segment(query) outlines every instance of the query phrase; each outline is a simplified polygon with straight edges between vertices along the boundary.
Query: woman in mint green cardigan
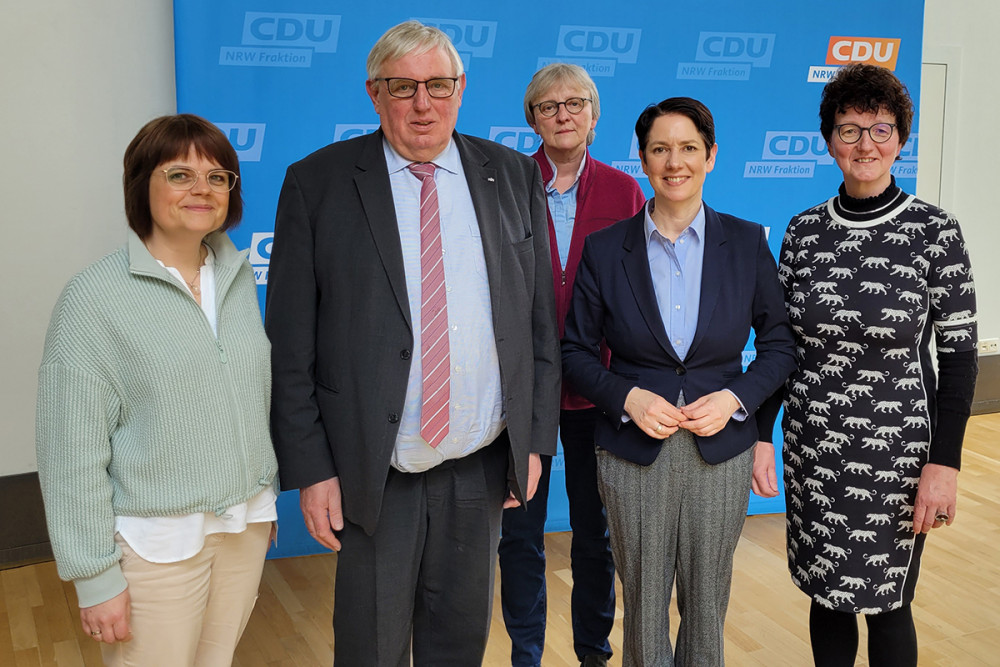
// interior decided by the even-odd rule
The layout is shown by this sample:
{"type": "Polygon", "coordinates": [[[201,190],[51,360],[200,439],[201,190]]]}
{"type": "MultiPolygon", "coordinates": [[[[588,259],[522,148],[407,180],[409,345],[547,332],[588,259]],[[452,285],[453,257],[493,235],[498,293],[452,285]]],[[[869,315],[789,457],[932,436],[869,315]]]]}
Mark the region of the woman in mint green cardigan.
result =
{"type": "Polygon", "coordinates": [[[101,643],[106,664],[228,665],[254,603],[275,514],[275,461],[268,428],[270,393],[269,345],[261,324],[252,269],[224,232],[239,223],[242,212],[238,159],[227,139],[214,125],[196,116],[186,114],[157,118],[143,127],[125,152],[125,208],[130,230],[125,246],[83,270],[68,282],[53,311],[39,375],[37,453],[49,532],[60,576],[76,585],[84,631],[101,643]]]}

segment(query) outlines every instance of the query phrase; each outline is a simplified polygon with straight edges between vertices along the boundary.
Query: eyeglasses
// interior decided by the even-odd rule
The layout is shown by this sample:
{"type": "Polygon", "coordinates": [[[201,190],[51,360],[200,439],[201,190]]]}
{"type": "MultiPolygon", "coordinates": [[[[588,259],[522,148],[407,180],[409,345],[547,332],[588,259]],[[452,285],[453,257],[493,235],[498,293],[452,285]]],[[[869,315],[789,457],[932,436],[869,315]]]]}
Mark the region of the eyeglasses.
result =
{"type": "MultiPolygon", "coordinates": [[[[203,173],[190,168],[177,166],[161,170],[165,175],[167,185],[176,190],[192,190],[203,173]]],[[[232,191],[237,181],[238,175],[231,171],[223,169],[214,169],[204,174],[208,185],[213,191],[221,193],[232,191]]]]}
{"type": "Polygon", "coordinates": [[[543,117],[554,117],[558,112],[560,106],[564,106],[570,114],[577,115],[584,109],[586,102],[593,102],[588,98],[573,97],[561,102],[557,102],[553,100],[544,101],[538,104],[533,105],[543,117]]]}
{"type": "Polygon", "coordinates": [[[872,141],[876,143],[885,143],[892,137],[894,129],[897,125],[890,123],[876,123],[869,127],[862,127],[853,123],[848,123],[833,126],[837,129],[839,138],[846,144],[852,144],[856,143],[861,139],[864,132],[867,131],[872,141]]]}
{"type": "Polygon", "coordinates": [[[389,78],[378,77],[373,81],[385,81],[390,96],[403,99],[411,98],[416,94],[419,84],[424,84],[427,94],[433,98],[447,98],[453,96],[459,77],[445,78],[435,78],[424,81],[418,81],[413,79],[393,77],[389,78]]]}

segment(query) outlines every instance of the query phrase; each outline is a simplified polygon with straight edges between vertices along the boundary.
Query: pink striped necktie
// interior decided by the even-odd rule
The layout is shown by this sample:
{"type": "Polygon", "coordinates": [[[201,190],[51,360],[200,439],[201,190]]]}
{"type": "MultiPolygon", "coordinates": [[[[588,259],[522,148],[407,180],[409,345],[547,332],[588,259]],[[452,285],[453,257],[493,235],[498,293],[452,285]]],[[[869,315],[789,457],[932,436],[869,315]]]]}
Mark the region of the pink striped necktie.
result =
{"type": "Polygon", "coordinates": [[[421,279],[421,342],[422,380],[421,435],[431,447],[437,447],[447,436],[449,421],[450,381],[450,362],[447,302],[438,199],[434,175],[436,167],[430,163],[412,163],[408,168],[421,182],[420,207],[421,279]]]}

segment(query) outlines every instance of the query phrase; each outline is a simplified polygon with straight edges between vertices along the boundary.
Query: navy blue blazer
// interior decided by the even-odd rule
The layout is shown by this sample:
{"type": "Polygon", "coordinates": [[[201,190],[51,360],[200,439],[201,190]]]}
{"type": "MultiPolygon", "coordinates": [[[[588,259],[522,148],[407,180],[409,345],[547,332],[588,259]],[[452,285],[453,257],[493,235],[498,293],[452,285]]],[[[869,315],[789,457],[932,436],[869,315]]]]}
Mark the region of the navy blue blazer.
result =
{"type": "Polygon", "coordinates": [[[595,443],[618,456],[644,466],[655,461],[663,441],[647,436],[632,421],[622,423],[626,396],[634,386],[649,390],[675,404],[682,389],[687,403],[727,387],[741,400],[750,417],[742,422],[731,419],[721,431],[710,437],[695,436],[702,458],[711,465],[730,459],[758,441],[757,408],[784,383],[796,365],[794,336],[787,317],[775,262],[761,225],[714,211],[706,205],[703,273],[697,329],[686,358],[680,359],[670,342],[659,312],[649,268],[644,226],[644,212],[587,236],[562,343],[563,379],[601,410],[606,418],[598,421],[595,443]],[[743,373],[742,354],[752,327],[755,334],[756,358],[743,373]],[[605,339],[612,353],[609,369],[601,365],[600,342],[605,339]]]}

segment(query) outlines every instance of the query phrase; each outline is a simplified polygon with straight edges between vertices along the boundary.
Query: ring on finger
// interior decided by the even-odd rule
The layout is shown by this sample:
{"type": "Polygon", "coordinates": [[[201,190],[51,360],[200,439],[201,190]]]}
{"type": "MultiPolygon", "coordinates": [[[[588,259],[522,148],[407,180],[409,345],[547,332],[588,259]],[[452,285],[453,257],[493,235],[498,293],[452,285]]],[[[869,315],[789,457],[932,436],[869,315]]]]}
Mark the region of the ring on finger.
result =
{"type": "Polygon", "coordinates": [[[102,631],[98,630],[96,631],[91,631],[90,634],[93,637],[98,637],[102,635],[102,631]]]}
{"type": "Polygon", "coordinates": [[[658,423],[657,424],[654,430],[655,430],[656,433],[660,433],[661,432],[663,427],[662,424],[658,423]]]}
{"type": "Polygon", "coordinates": [[[945,512],[938,512],[935,517],[935,521],[947,522],[951,516],[945,512]]]}

